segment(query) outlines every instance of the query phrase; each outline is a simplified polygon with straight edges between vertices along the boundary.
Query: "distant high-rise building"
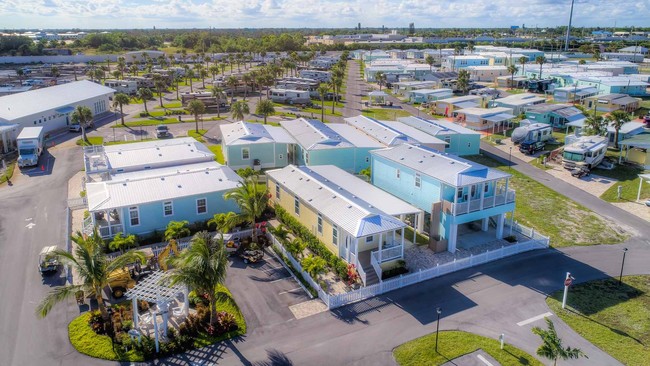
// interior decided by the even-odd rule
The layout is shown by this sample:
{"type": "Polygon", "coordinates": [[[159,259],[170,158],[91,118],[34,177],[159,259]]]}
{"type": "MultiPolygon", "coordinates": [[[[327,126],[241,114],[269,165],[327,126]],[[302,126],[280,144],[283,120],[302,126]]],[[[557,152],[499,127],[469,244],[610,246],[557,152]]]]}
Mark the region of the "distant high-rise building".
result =
{"type": "Polygon", "coordinates": [[[415,34],[415,30],[414,23],[410,23],[409,26],[409,34],[411,35],[415,34]]]}
{"type": "Polygon", "coordinates": [[[385,27],[386,26],[382,25],[382,33],[386,32],[385,31],[385,27]]]}
{"type": "Polygon", "coordinates": [[[361,30],[361,24],[359,21],[358,26],[358,30],[361,30]]]}

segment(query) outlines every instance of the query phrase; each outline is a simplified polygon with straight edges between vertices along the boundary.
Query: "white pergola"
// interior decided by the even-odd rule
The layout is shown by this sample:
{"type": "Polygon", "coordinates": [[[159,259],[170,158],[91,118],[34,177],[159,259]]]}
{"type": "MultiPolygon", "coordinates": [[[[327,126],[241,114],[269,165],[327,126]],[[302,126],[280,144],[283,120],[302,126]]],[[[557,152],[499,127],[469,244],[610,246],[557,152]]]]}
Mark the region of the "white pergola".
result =
{"type": "Polygon", "coordinates": [[[157,304],[157,311],[152,315],[155,337],[156,350],[159,351],[159,338],[158,325],[156,319],[161,314],[163,318],[163,329],[162,334],[166,336],[168,327],[169,313],[169,303],[176,299],[177,295],[183,293],[184,301],[183,313],[187,316],[189,311],[188,287],[180,284],[170,285],[169,278],[170,272],[155,271],[149,275],[143,280],[137,283],[135,287],[127,291],[126,297],[132,301],[133,317],[133,327],[138,329],[139,325],[138,321],[139,319],[137,300],[143,300],[157,304]]]}
{"type": "Polygon", "coordinates": [[[368,94],[370,100],[370,104],[385,104],[385,101],[388,96],[388,94],[382,91],[373,91],[368,94]]]}
{"type": "Polygon", "coordinates": [[[640,199],[642,189],[642,185],[644,181],[648,181],[646,182],[650,183],[650,174],[639,174],[640,182],[636,201],[638,202],[640,199]]]}

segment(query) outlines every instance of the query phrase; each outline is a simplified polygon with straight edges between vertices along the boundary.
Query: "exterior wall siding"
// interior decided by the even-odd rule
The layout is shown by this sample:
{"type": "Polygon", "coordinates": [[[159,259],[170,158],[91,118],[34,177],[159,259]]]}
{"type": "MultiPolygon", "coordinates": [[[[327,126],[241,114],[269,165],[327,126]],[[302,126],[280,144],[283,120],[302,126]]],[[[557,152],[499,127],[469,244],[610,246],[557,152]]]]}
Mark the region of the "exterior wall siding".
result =
{"type": "Polygon", "coordinates": [[[267,144],[261,144],[239,145],[230,146],[226,148],[227,165],[234,169],[238,169],[248,167],[252,167],[255,159],[259,159],[261,163],[262,168],[280,168],[288,165],[288,148],[287,144],[281,144],[269,143],[267,144]],[[249,149],[249,159],[243,159],[242,150],[245,149],[249,149]]]}

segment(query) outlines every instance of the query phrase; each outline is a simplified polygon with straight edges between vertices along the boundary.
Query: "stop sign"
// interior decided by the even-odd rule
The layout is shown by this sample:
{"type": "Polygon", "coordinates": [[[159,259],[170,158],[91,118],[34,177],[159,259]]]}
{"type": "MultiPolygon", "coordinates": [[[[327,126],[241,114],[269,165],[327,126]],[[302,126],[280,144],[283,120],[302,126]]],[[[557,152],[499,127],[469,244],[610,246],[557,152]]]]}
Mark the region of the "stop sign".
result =
{"type": "Polygon", "coordinates": [[[564,282],[564,284],[567,288],[568,287],[572,285],[572,280],[571,278],[567,278],[564,282]]]}

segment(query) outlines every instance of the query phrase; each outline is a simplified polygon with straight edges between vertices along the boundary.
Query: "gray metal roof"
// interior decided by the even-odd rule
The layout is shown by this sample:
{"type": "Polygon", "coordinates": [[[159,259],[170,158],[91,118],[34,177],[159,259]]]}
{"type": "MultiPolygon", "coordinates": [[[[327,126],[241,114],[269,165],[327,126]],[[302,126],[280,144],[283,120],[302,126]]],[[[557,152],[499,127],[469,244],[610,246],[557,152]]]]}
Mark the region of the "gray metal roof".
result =
{"type": "Polygon", "coordinates": [[[365,134],[361,132],[354,127],[347,124],[339,123],[332,123],[327,126],[353,145],[358,148],[382,148],[386,146],[384,145],[365,134]]]}
{"type": "Polygon", "coordinates": [[[434,120],[421,118],[421,117],[410,116],[408,117],[402,117],[398,118],[398,121],[430,134],[434,136],[454,134],[477,135],[480,133],[443,119],[438,119],[434,120]]]}
{"type": "Polygon", "coordinates": [[[160,165],[171,164],[179,165],[189,161],[210,161],[214,159],[214,155],[207,147],[191,137],[172,139],[158,140],[136,143],[113,145],[104,147],[104,153],[108,162],[108,166],[113,169],[125,169],[138,166],[144,166],[152,164],[160,165]]]}
{"type": "Polygon", "coordinates": [[[534,94],[525,93],[519,94],[512,95],[502,98],[495,99],[494,102],[504,104],[516,106],[527,105],[532,103],[536,103],[545,101],[547,99],[534,94]]]}
{"type": "Polygon", "coordinates": [[[295,143],[295,140],[289,135],[287,131],[280,127],[251,123],[241,121],[233,123],[220,125],[222,136],[226,145],[245,145],[263,143],[295,143]]]}
{"type": "Polygon", "coordinates": [[[112,89],[87,80],[73,82],[29,91],[17,94],[0,97],[0,119],[11,121],[23,117],[37,114],[63,107],[100,96],[111,95],[116,91],[112,89]]]}
{"type": "Polygon", "coordinates": [[[406,124],[399,121],[380,121],[380,122],[412,139],[420,144],[440,144],[444,145],[446,142],[430,134],[420,130],[416,128],[406,124]]]}
{"type": "Polygon", "coordinates": [[[144,171],[128,173],[121,175],[116,173],[113,180],[86,184],[88,205],[89,211],[93,211],[140,205],[148,203],[174,199],[190,196],[226,191],[237,187],[241,179],[233,170],[226,166],[221,165],[215,162],[208,163],[190,164],[175,168],[152,169],[144,171]]]}
{"type": "Polygon", "coordinates": [[[417,146],[406,144],[397,146],[379,150],[371,151],[371,154],[375,155],[412,169],[417,172],[429,176],[446,184],[457,187],[469,184],[475,184],[480,182],[506,178],[511,175],[459,157],[422,146],[417,146]]]}
{"type": "Polygon", "coordinates": [[[350,148],[355,146],[323,123],[314,119],[299,118],[292,120],[279,122],[281,125],[296,141],[300,145],[306,150],[314,150],[338,148],[350,148]]]}
{"type": "MultiPolygon", "coordinates": [[[[356,237],[362,237],[399,229],[406,226],[403,222],[377,208],[373,202],[368,202],[328,180],[316,172],[310,167],[289,165],[282,169],[267,171],[267,175],[297,197],[298,197],[302,204],[310,206],[316,211],[343,230],[356,237]]],[[[368,187],[368,183],[361,182],[368,187]]]]}
{"type": "MultiPolygon", "coordinates": [[[[643,132],[645,127],[644,123],[634,121],[630,121],[623,124],[619,130],[619,133],[626,134],[635,131],[643,132]]],[[[615,130],[613,126],[613,124],[609,124],[607,128],[608,133],[609,132],[615,132],[615,130]]]]}
{"type": "Polygon", "coordinates": [[[538,104],[531,106],[527,108],[527,112],[542,113],[555,111],[566,108],[571,107],[571,105],[563,104],[553,104],[541,103],[543,104],[538,104]]]}
{"type": "Polygon", "coordinates": [[[413,138],[397,130],[385,123],[363,115],[358,115],[360,116],[345,118],[345,122],[378,141],[386,146],[392,146],[404,143],[412,143],[417,144],[419,142],[413,138]]]}

